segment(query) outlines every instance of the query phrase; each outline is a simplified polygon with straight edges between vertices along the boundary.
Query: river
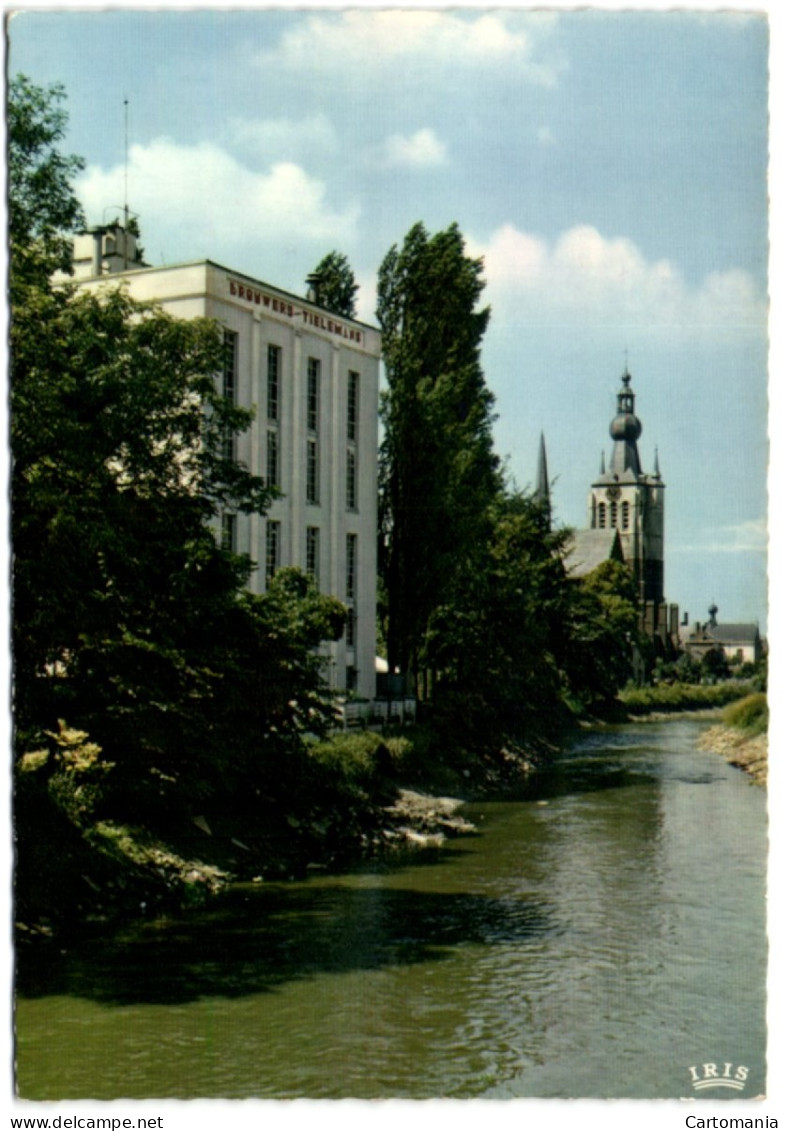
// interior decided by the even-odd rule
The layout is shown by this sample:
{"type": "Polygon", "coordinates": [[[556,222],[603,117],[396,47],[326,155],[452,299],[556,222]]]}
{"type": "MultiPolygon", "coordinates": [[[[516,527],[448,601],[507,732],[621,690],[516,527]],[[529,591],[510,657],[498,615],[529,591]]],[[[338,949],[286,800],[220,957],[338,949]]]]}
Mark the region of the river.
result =
{"type": "Polygon", "coordinates": [[[168,918],[131,922],[108,938],[87,937],[22,969],[16,1011],[18,1094],[29,1099],[193,1098],[562,1097],[670,1098],[693,1095],[693,1075],[707,1082],[700,1099],[750,1098],[765,1091],[765,881],[767,836],[765,794],[742,773],[696,745],[702,722],[680,719],[585,732],[515,800],[470,804],[465,811],[480,833],[395,865],[370,866],[346,876],[315,875],[302,882],[236,886],[205,909],[168,918]]]}

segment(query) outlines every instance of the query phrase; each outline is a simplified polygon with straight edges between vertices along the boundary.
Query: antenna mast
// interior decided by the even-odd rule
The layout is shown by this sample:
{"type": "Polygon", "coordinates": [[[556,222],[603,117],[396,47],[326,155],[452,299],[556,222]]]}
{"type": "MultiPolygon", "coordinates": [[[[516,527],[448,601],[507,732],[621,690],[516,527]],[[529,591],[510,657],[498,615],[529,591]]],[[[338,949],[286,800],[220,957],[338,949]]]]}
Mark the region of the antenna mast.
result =
{"type": "Polygon", "coordinates": [[[124,131],[125,135],[124,140],[124,216],[125,226],[128,227],[129,210],[128,207],[128,98],[124,98],[124,131]]]}
{"type": "Polygon", "coordinates": [[[124,241],[124,271],[128,266],[127,250],[128,246],[129,211],[128,202],[128,97],[124,97],[124,102],[124,241]]]}

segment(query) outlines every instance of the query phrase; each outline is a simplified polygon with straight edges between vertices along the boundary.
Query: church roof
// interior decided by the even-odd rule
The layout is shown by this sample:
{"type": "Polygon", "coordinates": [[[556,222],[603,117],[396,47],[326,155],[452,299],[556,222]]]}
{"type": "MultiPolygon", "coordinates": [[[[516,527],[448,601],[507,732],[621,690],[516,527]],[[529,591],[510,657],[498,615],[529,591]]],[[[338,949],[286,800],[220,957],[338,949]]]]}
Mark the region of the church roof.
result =
{"type": "Polygon", "coordinates": [[[568,546],[564,559],[566,573],[572,579],[582,579],[607,560],[623,561],[622,549],[618,531],[610,529],[585,529],[574,532],[568,546]]]}
{"type": "Polygon", "coordinates": [[[682,640],[697,644],[707,642],[713,642],[720,645],[739,646],[753,646],[760,640],[760,635],[758,625],[754,623],[714,623],[707,622],[697,627],[685,626],[680,635],[682,640]]]}
{"type": "Polygon", "coordinates": [[[723,644],[737,645],[742,644],[754,644],[760,637],[758,625],[751,623],[722,623],[712,626],[708,625],[707,630],[714,639],[723,644]]]}

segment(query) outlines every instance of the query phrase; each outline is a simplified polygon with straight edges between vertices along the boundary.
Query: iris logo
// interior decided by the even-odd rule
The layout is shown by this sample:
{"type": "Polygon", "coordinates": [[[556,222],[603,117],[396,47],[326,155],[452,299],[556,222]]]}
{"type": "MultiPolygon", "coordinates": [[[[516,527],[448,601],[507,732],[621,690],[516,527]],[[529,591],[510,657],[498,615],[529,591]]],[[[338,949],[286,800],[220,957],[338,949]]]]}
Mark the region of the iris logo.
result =
{"type": "Polygon", "coordinates": [[[749,1069],[743,1065],[734,1066],[732,1062],[726,1062],[720,1067],[715,1063],[706,1063],[699,1066],[690,1066],[688,1070],[690,1074],[693,1089],[698,1092],[716,1088],[726,1088],[738,1091],[742,1091],[747,1080],[749,1069]]]}

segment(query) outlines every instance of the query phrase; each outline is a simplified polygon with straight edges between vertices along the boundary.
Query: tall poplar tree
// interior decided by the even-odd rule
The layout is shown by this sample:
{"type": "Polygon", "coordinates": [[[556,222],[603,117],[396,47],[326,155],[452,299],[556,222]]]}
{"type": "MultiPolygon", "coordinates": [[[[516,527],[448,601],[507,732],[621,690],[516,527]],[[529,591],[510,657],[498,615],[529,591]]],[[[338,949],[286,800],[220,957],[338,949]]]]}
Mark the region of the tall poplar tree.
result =
{"type": "Polygon", "coordinates": [[[401,247],[392,246],[379,270],[378,307],[387,384],[381,409],[384,429],[380,468],[380,562],[386,610],[389,668],[417,678],[423,659],[423,646],[430,615],[441,601],[455,571],[487,531],[487,508],[502,484],[492,441],[493,395],[486,386],[479,354],[491,311],[478,307],[484,286],[482,261],[468,256],[457,224],[431,236],[420,222],[408,232],[401,247]]]}

